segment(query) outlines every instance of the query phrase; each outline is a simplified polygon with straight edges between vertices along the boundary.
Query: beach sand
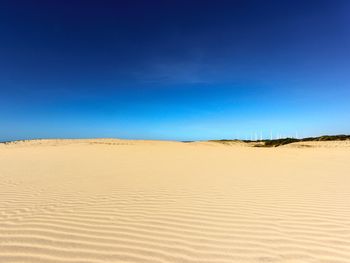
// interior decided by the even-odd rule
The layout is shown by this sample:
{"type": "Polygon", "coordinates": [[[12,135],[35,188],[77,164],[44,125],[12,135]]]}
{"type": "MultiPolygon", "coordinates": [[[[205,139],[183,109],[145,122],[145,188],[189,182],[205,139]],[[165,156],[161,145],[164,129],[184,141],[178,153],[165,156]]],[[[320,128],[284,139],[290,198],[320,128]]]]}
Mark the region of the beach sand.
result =
{"type": "Polygon", "coordinates": [[[340,263],[350,263],[350,144],[346,142],[332,142],[298,143],[276,148],[264,148],[248,147],[240,143],[227,145],[213,142],[197,142],[193,143],[100,139],[92,140],[40,140],[0,144],[0,262],[67,262],[71,263],[104,262],[173,262],[184,263],[225,262],[340,263]]]}

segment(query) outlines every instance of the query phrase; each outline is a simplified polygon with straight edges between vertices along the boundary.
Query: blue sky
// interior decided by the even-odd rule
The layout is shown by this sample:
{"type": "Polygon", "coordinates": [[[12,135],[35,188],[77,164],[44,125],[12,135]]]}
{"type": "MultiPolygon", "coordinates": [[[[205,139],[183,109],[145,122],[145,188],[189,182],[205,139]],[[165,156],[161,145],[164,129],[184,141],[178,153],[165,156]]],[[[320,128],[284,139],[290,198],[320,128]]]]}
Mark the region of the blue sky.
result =
{"type": "Polygon", "coordinates": [[[72,138],[103,137],[188,140],[233,138],[248,138],[256,132],[269,138],[271,131],[288,137],[298,132],[299,136],[314,136],[324,134],[350,133],[350,32],[350,1],[204,1],[21,1],[2,1],[0,19],[0,140],[39,138],[72,138]]]}

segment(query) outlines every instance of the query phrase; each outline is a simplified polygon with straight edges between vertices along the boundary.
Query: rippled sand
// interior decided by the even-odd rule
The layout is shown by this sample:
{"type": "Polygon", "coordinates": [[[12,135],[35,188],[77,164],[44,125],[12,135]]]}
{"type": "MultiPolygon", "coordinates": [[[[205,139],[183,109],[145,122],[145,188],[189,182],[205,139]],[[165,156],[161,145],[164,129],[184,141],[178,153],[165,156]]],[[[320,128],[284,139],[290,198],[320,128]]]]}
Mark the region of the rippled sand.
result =
{"type": "Polygon", "coordinates": [[[350,143],[320,143],[305,145],[292,145],[276,148],[263,148],[245,147],[241,144],[197,143],[107,140],[48,140],[21,142],[0,146],[0,262],[154,262],[227,262],[342,263],[350,263],[350,143]]]}

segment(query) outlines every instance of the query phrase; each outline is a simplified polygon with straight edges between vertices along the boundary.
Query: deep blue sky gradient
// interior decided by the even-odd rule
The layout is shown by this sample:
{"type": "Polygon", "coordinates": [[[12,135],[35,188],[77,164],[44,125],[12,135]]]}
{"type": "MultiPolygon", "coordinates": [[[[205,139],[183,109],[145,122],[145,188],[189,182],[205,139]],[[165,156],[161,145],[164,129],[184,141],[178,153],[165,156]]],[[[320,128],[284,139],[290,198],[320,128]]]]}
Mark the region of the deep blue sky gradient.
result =
{"type": "Polygon", "coordinates": [[[325,134],[350,133],[350,1],[343,0],[327,1],[270,1],[225,0],[213,1],[168,0],[158,1],[147,0],[141,1],[58,1],[10,0],[0,2],[0,140],[32,138],[54,138],[105,137],[189,140],[199,139],[248,138],[257,131],[267,137],[274,134],[307,136],[325,134]]]}

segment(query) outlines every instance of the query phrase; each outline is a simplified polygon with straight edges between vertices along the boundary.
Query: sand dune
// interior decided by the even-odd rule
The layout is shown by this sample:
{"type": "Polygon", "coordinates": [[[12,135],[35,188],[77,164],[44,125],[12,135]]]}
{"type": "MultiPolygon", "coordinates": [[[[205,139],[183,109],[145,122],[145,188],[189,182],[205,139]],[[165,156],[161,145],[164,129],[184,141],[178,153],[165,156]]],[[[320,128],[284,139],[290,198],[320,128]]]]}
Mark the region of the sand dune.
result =
{"type": "Polygon", "coordinates": [[[221,262],[346,263],[350,262],[350,148],[348,142],[317,142],[307,146],[294,144],[276,148],[243,147],[240,143],[227,145],[212,142],[192,143],[100,139],[96,140],[43,140],[19,142],[0,145],[0,262],[143,262],[221,262]]]}

